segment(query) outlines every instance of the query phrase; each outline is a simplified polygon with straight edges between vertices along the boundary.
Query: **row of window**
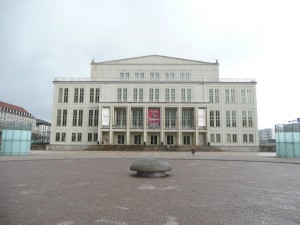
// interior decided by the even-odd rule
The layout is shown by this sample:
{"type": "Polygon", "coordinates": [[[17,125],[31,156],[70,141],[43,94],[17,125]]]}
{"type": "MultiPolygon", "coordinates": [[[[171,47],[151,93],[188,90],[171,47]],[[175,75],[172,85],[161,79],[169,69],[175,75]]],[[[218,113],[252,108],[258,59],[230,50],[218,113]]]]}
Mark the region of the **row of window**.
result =
{"type": "MultiPolygon", "coordinates": [[[[250,133],[251,134],[242,134],[242,139],[243,143],[254,143],[254,135],[250,133]]],[[[213,143],[221,143],[221,134],[219,133],[213,133],[211,134],[210,135],[210,142],[213,143]]],[[[82,142],[82,133],[77,133],[73,132],[71,135],[71,142],[82,142]]],[[[237,138],[237,134],[226,134],[226,142],[229,143],[236,143],[238,142],[237,138]]],[[[64,132],[57,132],[56,135],[56,142],[66,142],[66,133],[64,132]]],[[[90,142],[97,142],[98,140],[98,133],[88,133],[87,137],[87,141],[90,142]]],[[[192,143],[192,139],[191,135],[183,135],[182,138],[183,145],[191,145],[192,143]]],[[[166,135],[166,144],[169,145],[174,145],[175,143],[175,139],[174,135],[166,135]]],[[[150,135],[150,144],[153,145],[158,145],[158,139],[159,141],[158,135],[150,135]]],[[[119,133],[117,143],[120,144],[125,144],[125,135],[119,133]]],[[[141,135],[136,134],[138,135],[134,135],[134,144],[142,144],[141,141],[141,135]]]]}
{"type": "MultiPolygon", "coordinates": [[[[182,125],[181,123],[182,128],[187,128],[194,127],[194,109],[182,109],[181,119],[182,125]]],[[[126,108],[119,108],[115,110],[115,123],[114,125],[120,128],[125,128],[127,124],[127,112],[126,108]]],[[[165,108],[165,128],[176,128],[176,121],[177,109],[169,108],[171,109],[165,108]]],[[[132,109],[132,124],[133,128],[142,128],[143,126],[144,116],[143,109],[137,109],[132,109]]],[[[254,127],[254,116],[252,110],[241,110],[241,117],[242,127],[254,127]]],[[[221,127],[221,110],[209,110],[209,123],[210,127],[221,127]]],[[[226,127],[237,127],[237,111],[233,110],[225,110],[226,117],[225,118],[226,123],[225,124],[226,127]]],[[[83,109],[73,109],[72,113],[72,126],[83,126],[83,109]]],[[[57,115],[56,126],[67,126],[67,109],[57,109],[57,115]]],[[[98,126],[99,118],[99,110],[98,109],[94,110],[88,110],[88,126],[98,126]]],[[[158,124],[158,128],[161,126],[158,124]]]]}
{"type": "MultiPolygon", "coordinates": [[[[241,103],[245,104],[249,104],[253,103],[253,98],[252,94],[251,89],[242,89],[240,94],[241,98],[241,103]]],[[[192,88],[180,88],[180,102],[191,102],[192,98],[192,88]]],[[[237,97],[236,89],[225,89],[225,103],[231,104],[235,104],[237,97]]],[[[100,101],[100,88],[89,88],[89,103],[96,103],[100,101]]],[[[69,88],[59,88],[58,99],[58,103],[68,103],[69,99],[69,88]]],[[[175,102],[176,94],[176,88],[165,88],[164,102],[175,102]]],[[[144,102],[144,88],[133,88],[133,97],[132,95],[133,102],[144,102]]],[[[117,88],[117,102],[128,102],[128,88],[117,88]]],[[[149,88],[149,102],[160,102],[160,88],[149,88]]],[[[209,89],[209,103],[220,103],[220,89],[209,89]]],[[[84,103],[84,96],[85,88],[75,88],[73,102],[76,103],[84,103]]]]}
{"type": "MultiPolygon", "coordinates": [[[[143,73],[145,72],[135,72],[131,74],[132,73],[126,72],[121,72],[120,75],[120,80],[127,80],[131,79],[140,80],[148,79],[153,80],[159,80],[163,78],[159,72],[151,72],[148,74],[143,73]]],[[[189,80],[190,78],[190,74],[186,72],[181,72],[178,74],[177,74],[173,72],[165,72],[164,75],[164,80],[174,80],[179,78],[181,80],[189,80]]]]}
{"type": "MultiPolygon", "coordinates": [[[[66,133],[64,132],[57,132],[55,138],[56,142],[66,142],[66,133]]],[[[82,142],[82,133],[77,133],[73,132],[71,135],[71,141],[74,142],[82,142]]],[[[88,133],[87,140],[89,142],[97,142],[98,140],[98,133],[88,133]]]]}
{"type": "MultiPolygon", "coordinates": [[[[241,103],[245,104],[249,104],[253,103],[253,96],[251,90],[252,89],[241,89],[240,91],[241,103]]],[[[225,103],[231,104],[235,104],[236,103],[237,95],[236,89],[225,89],[225,103]]],[[[209,89],[209,102],[212,103],[220,103],[220,90],[218,89],[209,89]]]]}
{"type": "MultiPolygon", "coordinates": [[[[76,109],[73,110],[72,119],[72,126],[82,126],[83,124],[83,110],[81,109],[78,110],[76,109]]],[[[58,109],[57,111],[57,115],[56,126],[67,126],[67,112],[69,112],[65,109],[58,109]]],[[[88,126],[98,126],[99,110],[89,110],[88,122],[88,126]]]]}
{"type": "MultiPolygon", "coordinates": [[[[242,134],[242,139],[243,143],[254,143],[254,135],[252,134],[242,134]]],[[[213,134],[215,133],[211,133],[210,136],[210,142],[213,143],[221,143],[221,134],[219,133],[213,134]]],[[[226,134],[226,142],[229,143],[237,143],[237,134],[226,134]]]]}

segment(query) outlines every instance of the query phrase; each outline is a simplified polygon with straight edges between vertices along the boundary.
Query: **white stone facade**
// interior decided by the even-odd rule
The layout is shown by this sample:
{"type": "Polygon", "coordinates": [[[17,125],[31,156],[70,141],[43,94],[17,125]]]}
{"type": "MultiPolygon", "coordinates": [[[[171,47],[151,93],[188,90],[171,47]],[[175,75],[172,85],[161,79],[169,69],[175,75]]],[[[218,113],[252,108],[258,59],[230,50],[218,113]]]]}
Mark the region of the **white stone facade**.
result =
{"type": "Polygon", "coordinates": [[[162,56],[153,55],[140,57],[96,63],[91,62],[91,78],[55,78],[54,83],[51,143],[51,147],[60,146],[85,146],[98,144],[127,145],[139,144],[144,145],[203,145],[218,146],[225,149],[231,148],[254,148],[258,146],[256,87],[256,82],[252,79],[219,79],[219,63],[210,63],[162,56]]]}

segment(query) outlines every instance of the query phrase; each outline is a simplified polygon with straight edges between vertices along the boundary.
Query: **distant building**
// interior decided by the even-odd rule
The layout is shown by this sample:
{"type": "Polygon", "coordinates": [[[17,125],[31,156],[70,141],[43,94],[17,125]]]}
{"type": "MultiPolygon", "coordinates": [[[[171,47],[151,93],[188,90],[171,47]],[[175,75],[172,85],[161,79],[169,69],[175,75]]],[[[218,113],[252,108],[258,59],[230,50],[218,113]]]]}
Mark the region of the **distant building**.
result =
{"type": "Polygon", "coordinates": [[[259,137],[259,141],[260,145],[264,145],[271,144],[275,145],[275,129],[273,128],[265,128],[267,129],[262,129],[258,131],[259,137]]]}
{"type": "Polygon", "coordinates": [[[36,121],[36,125],[37,141],[39,141],[45,143],[49,143],[50,141],[51,124],[51,123],[48,122],[43,120],[37,119],[36,121]]]}
{"type": "Polygon", "coordinates": [[[67,149],[73,149],[96,144],[127,145],[164,145],[189,146],[194,145],[215,146],[223,149],[247,151],[257,150],[259,146],[257,120],[256,84],[254,79],[226,79],[219,78],[219,65],[218,61],[212,63],[157,55],[146,56],[103,62],[91,62],[91,77],[67,78],[55,78],[54,83],[51,140],[50,148],[67,149]]]}
{"type": "Polygon", "coordinates": [[[14,105],[0,101],[0,136],[2,132],[3,124],[5,122],[14,122],[28,124],[28,123],[31,124],[32,130],[32,132],[34,132],[36,128],[36,120],[33,116],[33,115],[23,108],[19,106],[14,105]]]}

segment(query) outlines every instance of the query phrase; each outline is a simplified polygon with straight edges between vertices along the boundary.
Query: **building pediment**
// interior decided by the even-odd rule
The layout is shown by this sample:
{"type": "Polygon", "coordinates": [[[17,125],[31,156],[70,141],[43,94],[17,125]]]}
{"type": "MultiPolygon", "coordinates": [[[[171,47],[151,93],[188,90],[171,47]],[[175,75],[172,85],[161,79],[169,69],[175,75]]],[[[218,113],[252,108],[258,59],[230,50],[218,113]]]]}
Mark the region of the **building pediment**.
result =
{"type": "Polygon", "coordinates": [[[105,65],[170,65],[174,64],[179,65],[209,65],[218,63],[211,63],[193,60],[178,58],[165,56],[157,55],[147,55],[149,56],[145,56],[130,58],[123,59],[110,61],[100,62],[92,62],[92,64],[105,65]]]}

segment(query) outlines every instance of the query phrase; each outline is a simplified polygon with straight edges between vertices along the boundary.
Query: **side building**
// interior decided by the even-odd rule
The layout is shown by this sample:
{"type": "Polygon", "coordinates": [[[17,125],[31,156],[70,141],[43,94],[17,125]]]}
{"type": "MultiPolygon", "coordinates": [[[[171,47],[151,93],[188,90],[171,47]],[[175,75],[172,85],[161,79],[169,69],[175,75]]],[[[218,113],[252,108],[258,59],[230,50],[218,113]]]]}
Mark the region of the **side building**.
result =
{"type": "Polygon", "coordinates": [[[95,63],[91,63],[91,77],[69,78],[55,78],[54,83],[52,122],[52,128],[50,144],[50,149],[78,149],[97,144],[126,145],[165,145],[188,146],[192,145],[201,146],[216,146],[224,150],[257,151],[259,143],[257,121],[256,84],[255,79],[219,79],[219,62],[212,63],[155,55],[146,56],[95,63]]]}
{"type": "Polygon", "coordinates": [[[18,123],[31,124],[31,128],[32,132],[34,132],[36,128],[36,120],[33,116],[33,115],[23,108],[19,106],[14,105],[4,102],[0,101],[0,141],[2,136],[2,131],[3,125],[5,122],[10,123],[18,123]]]}

